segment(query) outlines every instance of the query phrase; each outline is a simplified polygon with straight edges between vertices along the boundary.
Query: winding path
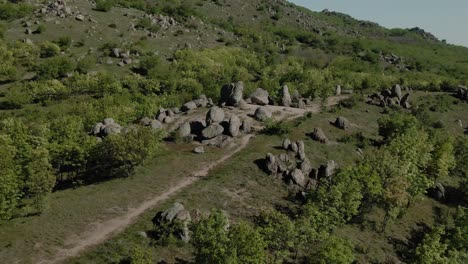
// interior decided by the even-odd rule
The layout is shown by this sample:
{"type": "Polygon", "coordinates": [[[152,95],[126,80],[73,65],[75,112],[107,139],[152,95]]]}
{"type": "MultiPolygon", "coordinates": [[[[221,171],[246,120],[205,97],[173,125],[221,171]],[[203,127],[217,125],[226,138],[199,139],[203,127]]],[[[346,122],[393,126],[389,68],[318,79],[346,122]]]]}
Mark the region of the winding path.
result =
{"type": "MultiPolygon", "coordinates": [[[[146,201],[137,207],[129,210],[123,215],[109,220],[92,225],[88,231],[80,235],[74,242],[72,248],[59,248],[52,259],[45,259],[37,262],[43,264],[64,262],[69,258],[76,257],[88,248],[102,243],[114,235],[119,233],[135,221],[142,214],[147,210],[168,199],[176,193],[200,179],[208,175],[210,171],[230,158],[235,154],[242,150],[247,146],[250,139],[254,135],[250,134],[243,136],[236,140],[236,147],[231,151],[217,160],[211,163],[203,169],[195,172],[190,175],[171,187],[163,193],[146,201]]],[[[267,106],[272,112],[279,111],[283,113],[279,118],[282,119],[293,119],[302,116],[308,112],[318,113],[322,107],[320,104],[315,104],[305,109],[289,108],[278,106],[267,106]]],[[[342,99],[347,97],[339,96],[341,97],[331,97],[325,102],[324,106],[331,106],[336,104],[342,99]]],[[[248,111],[254,109],[258,106],[250,105],[248,111]]]]}

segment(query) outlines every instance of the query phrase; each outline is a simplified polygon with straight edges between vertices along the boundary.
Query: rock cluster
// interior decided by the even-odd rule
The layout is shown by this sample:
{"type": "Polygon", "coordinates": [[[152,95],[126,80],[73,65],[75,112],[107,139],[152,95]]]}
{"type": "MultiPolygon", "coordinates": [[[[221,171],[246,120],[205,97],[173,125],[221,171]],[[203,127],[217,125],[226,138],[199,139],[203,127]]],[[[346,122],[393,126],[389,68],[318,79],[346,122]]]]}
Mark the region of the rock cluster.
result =
{"type": "Polygon", "coordinates": [[[407,109],[411,108],[411,104],[409,103],[409,99],[410,93],[406,93],[404,96],[402,92],[402,87],[397,84],[393,86],[392,90],[386,89],[381,92],[370,95],[367,99],[367,103],[384,107],[389,106],[398,107],[400,106],[407,109]]]}
{"type": "Polygon", "coordinates": [[[304,148],[304,142],[302,141],[293,142],[286,138],[282,143],[282,148],[288,152],[277,155],[274,155],[268,152],[265,158],[265,169],[272,175],[281,177],[294,188],[302,190],[315,188],[320,178],[327,178],[332,176],[336,173],[337,165],[335,161],[331,160],[317,169],[313,169],[310,161],[306,156],[304,148]]]}
{"type": "Polygon", "coordinates": [[[42,14],[46,14],[52,16],[58,16],[64,18],[72,15],[72,11],[71,8],[67,6],[64,0],[58,0],[48,4],[48,5],[40,9],[38,12],[42,14]]]}
{"type": "Polygon", "coordinates": [[[220,97],[220,104],[224,104],[230,106],[237,106],[242,102],[243,98],[244,85],[242,81],[238,81],[238,82],[225,85],[222,87],[220,97]]]}
{"type": "Polygon", "coordinates": [[[466,87],[461,85],[458,87],[457,96],[460,100],[468,102],[468,87],[466,87]]]}
{"type": "Polygon", "coordinates": [[[103,120],[103,122],[96,123],[92,129],[91,134],[100,137],[104,137],[108,136],[112,134],[117,134],[121,133],[122,129],[122,127],[114,121],[115,120],[111,118],[107,118],[103,120]]]}
{"type": "Polygon", "coordinates": [[[213,105],[206,114],[205,120],[194,120],[185,122],[179,126],[177,133],[179,137],[191,140],[199,140],[202,144],[222,147],[231,141],[231,139],[238,136],[242,133],[250,133],[251,129],[251,125],[248,119],[241,120],[237,115],[233,114],[227,116],[223,109],[213,105]]]}
{"type": "Polygon", "coordinates": [[[153,223],[155,227],[155,230],[159,230],[159,232],[173,232],[173,235],[185,242],[189,242],[190,238],[189,226],[192,220],[189,210],[186,210],[183,204],[176,202],[171,207],[164,211],[157,214],[153,219],[153,223]]]}

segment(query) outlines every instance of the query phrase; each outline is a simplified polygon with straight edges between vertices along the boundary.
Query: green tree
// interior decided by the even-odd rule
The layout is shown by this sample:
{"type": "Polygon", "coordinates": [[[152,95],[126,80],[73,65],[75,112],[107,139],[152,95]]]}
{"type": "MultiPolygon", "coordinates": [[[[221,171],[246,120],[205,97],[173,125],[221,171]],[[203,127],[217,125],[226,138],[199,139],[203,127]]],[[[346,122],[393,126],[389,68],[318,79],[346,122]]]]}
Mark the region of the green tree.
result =
{"type": "Polygon", "coordinates": [[[449,264],[450,262],[446,255],[448,246],[447,244],[443,242],[442,237],[445,233],[445,226],[439,226],[435,228],[429,233],[425,235],[423,240],[418,246],[415,251],[415,263],[425,264],[429,263],[438,264],[449,264]]]}
{"type": "Polygon", "coordinates": [[[12,217],[12,212],[16,207],[21,194],[20,183],[17,173],[16,162],[15,164],[16,151],[17,151],[11,139],[6,135],[0,135],[0,204],[0,219],[8,219],[12,217]]]}
{"type": "Polygon", "coordinates": [[[353,245],[348,241],[344,239],[334,236],[330,236],[322,242],[318,251],[317,254],[309,259],[308,263],[332,264],[349,264],[353,263],[355,259],[353,245]]]}
{"type": "Polygon", "coordinates": [[[69,89],[65,86],[58,80],[46,80],[44,81],[33,81],[27,83],[25,89],[30,95],[32,99],[35,103],[43,103],[49,100],[63,99],[65,97],[69,94],[69,89]]]}
{"type": "Polygon", "coordinates": [[[408,130],[419,126],[419,122],[414,116],[404,113],[399,112],[395,112],[390,115],[382,118],[378,120],[379,128],[379,134],[384,137],[385,140],[388,140],[396,136],[402,135],[408,130]]]}
{"type": "Polygon", "coordinates": [[[288,259],[290,255],[290,251],[294,246],[296,234],[294,223],[285,215],[277,211],[269,211],[267,212],[263,212],[261,216],[258,224],[260,233],[264,238],[267,245],[267,248],[273,256],[272,263],[282,263],[288,259]]]}
{"type": "Polygon", "coordinates": [[[229,247],[233,252],[234,258],[236,263],[241,264],[261,264],[266,263],[266,255],[265,250],[266,244],[258,231],[248,224],[244,222],[240,222],[233,226],[229,231],[229,247]]]}
{"type": "Polygon", "coordinates": [[[40,44],[40,56],[43,58],[47,58],[55,56],[59,54],[61,50],[59,46],[57,44],[50,42],[44,42],[40,44]]]}
{"type": "Polygon", "coordinates": [[[435,181],[446,178],[448,177],[451,170],[455,167],[456,163],[455,157],[454,153],[455,153],[453,142],[453,139],[445,134],[440,133],[436,133],[432,138],[434,148],[432,152],[432,159],[428,165],[428,173],[435,181]]]}
{"type": "Polygon", "coordinates": [[[228,220],[225,213],[219,210],[213,210],[208,218],[200,220],[194,227],[191,241],[194,247],[195,263],[203,264],[207,263],[218,264],[224,264],[235,263],[233,253],[229,247],[228,220]]]}

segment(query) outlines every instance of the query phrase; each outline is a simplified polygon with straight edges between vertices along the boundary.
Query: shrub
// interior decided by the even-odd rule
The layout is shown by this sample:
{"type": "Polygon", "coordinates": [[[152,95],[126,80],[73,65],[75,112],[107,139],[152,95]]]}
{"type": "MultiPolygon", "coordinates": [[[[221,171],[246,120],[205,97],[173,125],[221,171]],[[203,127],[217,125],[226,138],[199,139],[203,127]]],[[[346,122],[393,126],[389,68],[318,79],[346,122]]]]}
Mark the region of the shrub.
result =
{"type": "Polygon", "coordinates": [[[111,10],[114,4],[114,1],[112,0],[97,0],[95,10],[105,12],[107,12],[111,10]]]}
{"type": "Polygon", "coordinates": [[[54,41],[53,42],[58,45],[61,49],[65,49],[71,46],[72,41],[70,37],[66,36],[62,37],[60,37],[60,38],[54,41]]]}
{"type": "Polygon", "coordinates": [[[41,58],[46,58],[55,56],[59,54],[61,50],[59,46],[53,43],[49,42],[44,42],[40,44],[40,54],[41,58]]]}
{"type": "Polygon", "coordinates": [[[43,81],[35,81],[27,83],[26,87],[26,91],[31,95],[33,102],[38,103],[43,103],[48,100],[54,100],[63,98],[69,94],[69,89],[65,86],[58,80],[47,80],[43,81]]]}
{"type": "Polygon", "coordinates": [[[285,122],[280,121],[276,121],[272,119],[267,119],[265,122],[265,127],[262,131],[262,133],[269,135],[283,135],[288,133],[291,131],[291,127],[285,122]]]}
{"type": "Polygon", "coordinates": [[[39,25],[34,32],[34,34],[40,34],[44,32],[45,32],[46,28],[46,26],[44,25],[39,25]]]}
{"type": "Polygon", "coordinates": [[[75,68],[74,64],[69,58],[65,57],[54,57],[46,60],[37,67],[37,75],[38,79],[56,79],[64,76],[68,73],[72,72],[75,68]]]}
{"type": "Polygon", "coordinates": [[[0,20],[12,20],[16,19],[21,18],[30,14],[34,11],[34,7],[32,5],[25,3],[14,3],[7,1],[3,1],[1,2],[0,3],[0,20]]]}

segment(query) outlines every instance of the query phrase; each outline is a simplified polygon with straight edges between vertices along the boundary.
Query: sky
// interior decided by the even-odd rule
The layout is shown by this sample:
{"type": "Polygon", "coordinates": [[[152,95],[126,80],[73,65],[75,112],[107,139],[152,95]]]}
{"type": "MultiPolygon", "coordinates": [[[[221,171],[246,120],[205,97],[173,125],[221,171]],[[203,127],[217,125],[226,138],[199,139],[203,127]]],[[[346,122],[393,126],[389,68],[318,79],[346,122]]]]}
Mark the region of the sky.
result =
{"type": "Polygon", "coordinates": [[[468,0],[288,0],[291,2],[308,8],[314,11],[321,11],[324,9],[348,14],[358,19],[376,22],[381,25],[388,28],[406,28],[419,27],[433,34],[440,39],[446,39],[448,43],[462,45],[468,47],[468,0]]]}

